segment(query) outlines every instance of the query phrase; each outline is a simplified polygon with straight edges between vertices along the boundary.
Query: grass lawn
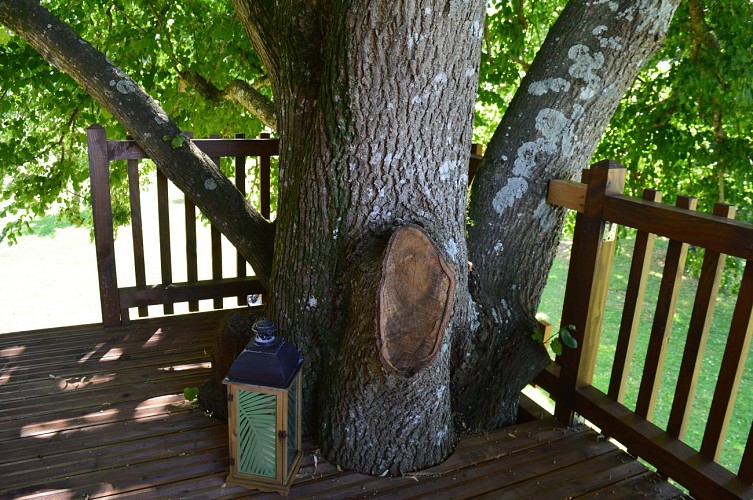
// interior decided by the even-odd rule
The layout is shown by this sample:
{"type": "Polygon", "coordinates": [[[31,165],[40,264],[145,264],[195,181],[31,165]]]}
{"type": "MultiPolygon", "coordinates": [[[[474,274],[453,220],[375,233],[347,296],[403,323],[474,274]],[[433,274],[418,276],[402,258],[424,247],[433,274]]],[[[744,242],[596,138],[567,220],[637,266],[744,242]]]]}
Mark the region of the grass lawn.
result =
{"type": "MultiPolygon", "coordinates": [[[[721,294],[717,301],[689,425],[685,441],[694,448],[699,449],[723,354],[736,296],[721,294]]],[[[615,256],[609,288],[604,324],[597,364],[594,385],[606,393],[608,388],[611,365],[615,349],[632,254],[633,238],[629,236],[621,241],[615,256]]],[[[694,300],[697,283],[695,279],[685,277],[682,282],[653,421],[660,427],[665,428],[668,421],[694,300]]],[[[653,256],[650,276],[647,283],[644,306],[624,403],[631,409],[635,406],[653,319],[653,308],[658,294],[667,240],[657,237],[653,256]]],[[[749,358],[740,386],[727,437],[722,452],[720,463],[732,471],[737,471],[748,435],[753,414],[753,363],[749,358]]],[[[560,318],[569,261],[569,247],[563,245],[555,261],[539,310],[548,317],[555,330],[559,328],[560,318]]]]}

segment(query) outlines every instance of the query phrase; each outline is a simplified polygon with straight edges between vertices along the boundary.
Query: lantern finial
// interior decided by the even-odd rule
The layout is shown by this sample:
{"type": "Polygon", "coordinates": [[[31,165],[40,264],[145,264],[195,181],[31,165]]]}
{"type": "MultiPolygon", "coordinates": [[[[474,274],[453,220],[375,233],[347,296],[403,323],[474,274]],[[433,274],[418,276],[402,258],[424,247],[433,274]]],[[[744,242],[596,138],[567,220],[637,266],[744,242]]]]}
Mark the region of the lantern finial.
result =
{"type": "Polygon", "coordinates": [[[272,344],[276,341],[276,335],[278,328],[276,324],[267,318],[262,317],[251,327],[255,335],[255,345],[264,346],[272,344]]]}

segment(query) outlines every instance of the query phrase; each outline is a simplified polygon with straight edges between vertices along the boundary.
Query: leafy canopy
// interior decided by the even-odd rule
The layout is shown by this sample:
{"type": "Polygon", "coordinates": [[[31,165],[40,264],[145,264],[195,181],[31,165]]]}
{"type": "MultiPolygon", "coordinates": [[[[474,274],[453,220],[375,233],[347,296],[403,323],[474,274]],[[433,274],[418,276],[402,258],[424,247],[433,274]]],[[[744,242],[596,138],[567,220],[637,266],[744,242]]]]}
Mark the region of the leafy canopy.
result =
{"type": "MultiPolygon", "coordinates": [[[[663,48],[649,62],[622,103],[596,153],[597,158],[614,158],[629,168],[628,191],[647,186],[660,188],[668,201],[679,193],[698,196],[700,209],[708,210],[713,202],[723,200],[739,206],[739,218],[753,220],[753,50],[753,4],[748,0],[707,1],[688,0],[679,8],[663,48]]],[[[227,136],[239,131],[255,137],[264,125],[245,109],[211,91],[225,89],[234,80],[243,80],[271,98],[262,68],[227,0],[190,0],[168,3],[82,0],[74,3],[50,0],[45,5],[119,65],[158,100],[175,121],[201,138],[215,132],[227,136]]],[[[0,224],[5,223],[0,239],[14,240],[32,219],[59,208],[61,217],[78,224],[84,223],[89,193],[84,129],[92,123],[103,123],[111,137],[124,137],[123,129],[66,75],[50,67],[37,53],[11,32],[0,28],[0,173],[1,177],[0,224]]],[[[567,1],[496,0],[488,3],[474,134],[475,141],[488,141],[551,25],[567,1]]],[[[113,173],[113,197],[117,224],[127,222],[125,167],[113,173]]]]}

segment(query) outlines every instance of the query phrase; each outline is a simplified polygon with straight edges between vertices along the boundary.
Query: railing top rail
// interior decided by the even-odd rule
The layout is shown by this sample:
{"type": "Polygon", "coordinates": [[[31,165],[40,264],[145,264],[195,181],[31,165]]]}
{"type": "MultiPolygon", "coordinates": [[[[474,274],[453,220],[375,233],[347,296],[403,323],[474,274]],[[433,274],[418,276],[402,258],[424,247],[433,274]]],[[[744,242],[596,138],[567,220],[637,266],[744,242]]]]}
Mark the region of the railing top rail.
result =
{"type": "MultiPolygon", "coordinates": [[[[724,254],[753,261],[753,225],[744,222],[637,198],[619,194],[606,194],[604,204],[604,219],[617,224],[638,229],[724,254]]],[[[570,181],[555,180],[550,182],[548,202],[581,212],[586,194],[586,184],[570,181]]]]}
{"type": "MultiPolygon", "coordinates": [[[[279,154],[279,139],[273,138],[234,138],[230,139],[191,139],[192,143],[209,156],[215,157],[256,156],[273,156],[279,154]]],[[[145,159],[149,157],[134,140],[107,140],[108,161],[136,159],[145,159]]]]}

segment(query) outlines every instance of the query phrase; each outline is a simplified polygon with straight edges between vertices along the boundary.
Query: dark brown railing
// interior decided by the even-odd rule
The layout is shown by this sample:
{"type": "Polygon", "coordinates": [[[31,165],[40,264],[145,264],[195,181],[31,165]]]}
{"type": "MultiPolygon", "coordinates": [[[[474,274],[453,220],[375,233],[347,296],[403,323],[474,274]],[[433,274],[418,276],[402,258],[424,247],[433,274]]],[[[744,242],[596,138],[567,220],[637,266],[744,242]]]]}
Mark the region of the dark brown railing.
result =
{"type": "MultiPolygon", "coordinates": [[[[214,309],[223,308],[223,298],[237,296],[239,305],[246,304],[246,295],[263,293],[264,289],[255,277],[246,275],[246,261],[238,254],[235,276],[222,276],[221,234],[215,227],[211,228],[211,256],[212,278],[208,280],[198,280],[197,241],[197,211],[191,200],[184,196],[186,245],[186,281],[177,283],[173,280],[173,249],[171,244],[168,190],[168,180],[158,169],[156,182],[157,196],[161,281],[157,284],[147,284],[141,204],[140,160],[147,159],[146,153],[132,140],[108,140],[105,129],[95,124],[87,130],[94,225],[102,316],[104,326],[111,326],[128,323],[130,319],[130,308],[138,308],[139,317],[149,316],[149,305],[163,305],[164,314],[173,314],[175,303],[188,302],[188,311],[198,311],[200,299],[213,299],[214,309]],[[135,287],[118,287],[110,184],[110,162],[127,160],[135,281],[135,287]]],[[[194,144],[219,165],[222,157],[233,158],[236,188],[246,195],[246,158],[257,157],[259,170],[259,199],[255,200],[259,211],[266,218],[270,218],[271,181],[271,159],[279,154],[279,140],[263,135],[257,139],[246,139],[241,134],[232,139],[221,139],[214,135],[207,139],[193,139],[194,144]]],[[[471,152],[469,176],[474,174],[481,160],[482,150],[481,145],[473,144],[471,152]]]]}
{"type": "Polygon", "coordinates": [[[694,212],[695,199],[679,196],[676,206],[662,205],[657,191],[645,190],[643,200],[622,195],[626,170],[612,162],[601,162],[583,174],[585,184],[567,181],[551,181],[548,202],[578,211],[561,325],[575,325],[579,348],[567,350],[536,380],[556,401],[555,414],[560,421],[571,422],[576,412],[599,427],[603,433],[624,444],[631,453],[642,458],[701,498],[753,498],[753,439],[749,436],[739,470],[735,474],[716,463],[728,428],[753,331],[753,225],[733,220],[735,208],[717,203],[713,215],[694,212]],[[693,449],[683,441],[698,378],[726,254],[744,259],[746,263],[723,357],[718,373],[716,387],[700,449],[693,449]],[[663,369],[679,286],[683,273],[688,244],[706,249],[667,429],[659,428],[652,420],[659,382],[663,369]],[[614,224],[637,229],[622,318],[607,394],[592,386],[614,249],[614,224]],[[655,235],[666,237],[669,242],[635,409],[631,410],[622,404],[643,302],[646,279],[655,235]]]}
{"type": "MultiPolygon", "coordinates": [[[[198,311],[200,299],[213,299],[214,309],[223,308],[223,298],[238,296],[238,304],[246,304],[246,295],[263,293],[264,289],[255,277],[246,275],[246,261],[238,254],[235,277],[223,277],[222,270],[221,234],[216,228],[211,227],[212,280],[198,280],[197,239],[197,211],[190,199],[184,196],[186,242],[185,247],[187,280],[178,284],[173,281],[172,253],[167,179],[158,169],[156,182],[158,215],[161,282],[157,284],[146,284],[144,244],[141,204],[141,184],[139,178],[140,161],[148,157],[134,140],[108,141],[104,127],[94,125],[87,130],[94,225],[102,316],[104,326],[110,326],[129,323],[129,308],[138,308],[139,317],[148,316],[148,305],[163,305],[164,314],[173,314],[173,303],[188,302],[188,311],[198,311]],[[116,267],[110,183],[110,162],[120,160],[127,160],[131,226],[136,287],[118,287],[116,267]]],[[[240,135],[233,139],[194,139],[194,144],[208,155],[219,166],[222,157],[233,157],[236,187],[246,195],[246,158],[258,157],[260,198],[256,205],[263,216],[270,217],[270,182],[271,158],[278,154],[279,140],[267,137],[247,139],[240,135]]]]}

